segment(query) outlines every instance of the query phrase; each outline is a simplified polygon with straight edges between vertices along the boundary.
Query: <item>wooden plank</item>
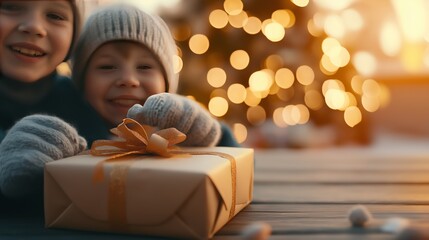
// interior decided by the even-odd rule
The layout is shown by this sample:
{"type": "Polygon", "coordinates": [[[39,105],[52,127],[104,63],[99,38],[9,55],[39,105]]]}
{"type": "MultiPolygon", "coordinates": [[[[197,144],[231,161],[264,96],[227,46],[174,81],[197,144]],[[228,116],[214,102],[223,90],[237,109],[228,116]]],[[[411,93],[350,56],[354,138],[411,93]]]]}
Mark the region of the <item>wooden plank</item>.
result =
{"type": "MultiPolygon", "coordinates": [[[[279,234],[271,235],[269,239],[272,240],[310,240],[308,239],[315,240],[342,240],[346,239],[355,240],[357,239],[362,240],[391,240],[393,235],[381,233],[369,234],[358,233],[342,234],[313,234],[309,233],[307,234],[279,234]]],[[[219,235],[221,236],[216,235],[212,240],[243,240],[243,238],[239,236],[229,236],[219,235]]]]}
{"type": "Polygon", "coordinates": [[[227,225],[217,234],[217,236],[228,235],[239,235],[245,227],[253,222],[264,222],[270,224],[273,230],[273,235],[288,236],[287,239],[291,236],[303,235],[309,237],[309,235],[316,237],[325,235],[335,237],[335,239],[346,239],[357,235],[360,237],[361,235],[370,236],[380,235],[381,238],[389,236],[389,233],[382,233],[380,229],[387,219],[394,217],[409,218],[412,223],[425,224],[429,227],[429,205],[382,205],[370,204],[366,205],[374,217],[368,226],[363,228],[356,228],[351,226],[347,217],[349,209],[354,205],[346,204],[252,204],[240,213],[227,225]]]}
{"type": "Polygon", "coordinates": [[[429,170],[429,152],[423,152],[419,151],[415,152],[371,152],[364,150],[355,150],[350,152],[342,150],[324,150],[319,151],[311,150],[273,150],[269,151],[263,150],[255,150],[255,166],[256,170],[280,170],[284,169],[291,170],[421,170],[429,170]]]}
{"type": "Polygon", "coordinates": [[[259,183],[255,183],[254,190],[254,202],[259,203],[326,203],[337,204],[342,203],[357,204],[361,203],[365,204],[369,203],[388,204],[429,204],[429,193],[427,185],[423,185],[403,184],[399,185],[391,184],[314,184],[274,184],[270,183],[266,184],[259,183]]]}
{"type": "Polygon", "coordinates": [[[429,184],[429,170],[368,170],[316,170],[288,170],[280,169],[276,170],[256,169],[255,174],[255,182],[257,183],[266,184],[271,182],[276,183],[327,183],[350,184],[356,184],[360,183],[365,184],[381,184],[385,183],[394,184],[429,184]]]}

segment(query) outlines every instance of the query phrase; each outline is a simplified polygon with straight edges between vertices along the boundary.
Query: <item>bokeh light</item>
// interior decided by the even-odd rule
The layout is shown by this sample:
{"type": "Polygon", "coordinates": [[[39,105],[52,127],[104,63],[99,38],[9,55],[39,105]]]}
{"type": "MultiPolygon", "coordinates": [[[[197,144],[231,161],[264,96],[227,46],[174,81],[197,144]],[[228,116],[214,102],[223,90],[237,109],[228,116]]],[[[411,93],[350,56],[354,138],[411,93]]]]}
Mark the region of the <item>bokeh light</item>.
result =
{"type": "Polygon", "coordinates": [[[250,58],[247,52],[243,50],[235,50],[230,56],[230,62],[231,66],[238,70],[240,70],[244,69],[248,66],[250,59],[250,58]]]}
{"type": "Polygon", "coordinates": [[[226,114],[228,110],[228,104],[227,100],[221,97],[214,97],[210,99],[208,106],[209,111],[215,116],[218,117],[220,117],[226,114]]]}
{"type": "Polygon", "coordinates": [[[209,41],[208,37],[202,34],[196,34],[191,37],[189,41],[189,46],[190,50],[196,54],[202,54],[206,52],[208,50],[209,46],[209,41]]]}
{"type": "Polygon", "coordinates": [[[210,85],[215,88],[221,87],[225,84],[227,77],[226,73],[223,69],[215,67],[216,68],[211,68],[207,73],[207,80],[210,85]]]}
{"type": "Polygon", "coordinates": [[[225,27],[228,23],[228,17],[227,13],[219,9],[215,9],[217,10],[212,11],[209,16],[209,21],[212,27],[213,26],[215,28],[220,29],[225,27]]]}

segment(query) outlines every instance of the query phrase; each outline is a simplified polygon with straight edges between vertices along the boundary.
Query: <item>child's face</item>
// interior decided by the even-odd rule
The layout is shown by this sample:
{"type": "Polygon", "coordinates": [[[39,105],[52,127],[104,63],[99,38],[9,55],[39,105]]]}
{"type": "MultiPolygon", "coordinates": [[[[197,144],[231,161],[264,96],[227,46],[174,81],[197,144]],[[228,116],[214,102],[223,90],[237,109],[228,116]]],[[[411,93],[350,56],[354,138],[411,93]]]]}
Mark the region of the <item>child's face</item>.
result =
{"type": "Polygon", "coordinates": [[[63,61],[69,50],[73,35],[73,23],[74,19],[72,7],[69,2],[64,0],[48,1],[18,1],[0,1],[0,72],[7,76],[23,82],[34,82],[52,73],[58,65],[63,61]]]}
{"type": "Polygon", "coordinates": [[[84,95],[89,102],[103,118],[113,125],[117,125],[125,118],[129,108],[137,103],[143,104],[149,96],[157,93],[166,92],[166,86],[162,67],[159,62],[149,50],[138,43],[122,41],[118,41],[105,44],[95,51],[89,62],[85,76],[84,95]]]}

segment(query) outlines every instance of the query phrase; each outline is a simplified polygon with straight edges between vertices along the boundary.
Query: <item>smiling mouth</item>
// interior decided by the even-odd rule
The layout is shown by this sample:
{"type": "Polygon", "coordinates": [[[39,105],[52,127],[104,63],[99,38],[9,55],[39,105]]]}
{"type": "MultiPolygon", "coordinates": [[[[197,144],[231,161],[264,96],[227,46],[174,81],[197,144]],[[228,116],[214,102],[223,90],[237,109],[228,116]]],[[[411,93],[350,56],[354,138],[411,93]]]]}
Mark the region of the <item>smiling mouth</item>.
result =
{"type": "Polygon", "coordinates": [[[134,105],[135,104],[140,103],[140,101],[136,99],[115,99],[111,100],[112,103],[122,106],[126,107],[130,107],[134,105]]]}
{"type": "Polygon", "coordinates": [[[10,47],[11,50],[20,54],[30,57],[41,57],[46,55],[47,54],[36,50],[30,49],[19,47],[10,47]]]}

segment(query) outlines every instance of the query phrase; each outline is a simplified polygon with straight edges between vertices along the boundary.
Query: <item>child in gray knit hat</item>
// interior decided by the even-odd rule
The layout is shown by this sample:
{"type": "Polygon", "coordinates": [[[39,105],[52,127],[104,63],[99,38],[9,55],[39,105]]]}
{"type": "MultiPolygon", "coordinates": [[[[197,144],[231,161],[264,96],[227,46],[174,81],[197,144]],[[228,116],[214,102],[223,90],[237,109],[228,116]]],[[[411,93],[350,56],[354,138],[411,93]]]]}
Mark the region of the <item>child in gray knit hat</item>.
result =
{"type": "Polygon", "coordinates": [[[140,123],[160,128],[174,127],[187,135],[187,140],[181,145],[196,146],[214,146],[222,143],[235,146],[237,145],[229,129],[222,125],[215,119],[198,103],[185,97],[175,94],[178,83],[178,77],[173,68],[173,57],[177,52],[177,48],[167,25],[160,17],[149,14],[133,6],[120,4],[107,7],[91,15],[87,20],[72,59],[72,77],[79,89],[83,91],[85,97],[89,102],[100,114],[111,127],[116,126],[127,116],[136,120],[140,123]]]}

